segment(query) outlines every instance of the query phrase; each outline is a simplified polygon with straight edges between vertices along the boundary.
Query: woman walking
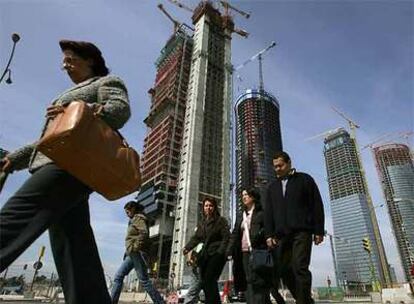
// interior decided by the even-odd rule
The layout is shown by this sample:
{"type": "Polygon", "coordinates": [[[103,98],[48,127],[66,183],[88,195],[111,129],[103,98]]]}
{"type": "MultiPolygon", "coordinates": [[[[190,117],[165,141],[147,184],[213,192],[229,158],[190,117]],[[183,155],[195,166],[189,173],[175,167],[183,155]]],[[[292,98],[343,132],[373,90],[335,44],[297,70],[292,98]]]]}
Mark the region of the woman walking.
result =
{"type": "Polygon", "coordinates": [[[218,280],[226,262],[225,256],[225,252],[228,245],[229,235],[230,234],[227,220],[219,215],[217,203],[213,198],[205,198],[202,205],[203,211],[203,217],[201,221],[198,225],[195,233],[185,247],[183,251],[184,254],[188,254],[193,248],[202,243],[203,244],[202,253],[198,262],[201,273],[200,272],[202,289],[204,290],[206,304],[217,304],[221,303],[218,287],[218,280]]]}
{"type": "MultiPolygon", "coordinates": [[[[104,274],[90,222],[88,199],[92,190],[68,172],[60,168],[51,160],[36,149],[36,142],[7,155],[0,161],[0,172],[9,172],[28,168],[32,175],[4,205],[0,211],[0,273],[22,254],[48,228],[53,255],[67,304],[110,304],[111,300],[106,285],[104,274]]],[[[71,101],[82,100],[94,109],[101,109],[98,115],[114,130],[120,129],[130,117],[130,111],[126,87],[118,77],[111,76],[100,51],[95,45],[88,42],[63,40],[59,42],[63,55],[62,67],[75,85],[58,96],[47,109],[44,132],[49,121],[53,120],[71,101]]]]}
{"type": "Polygon", "coordinates": [[[267,249],[264,231],[264,212],[260,203],[260,194],[256,189],[242,190],[242,208],[237,215],[235,225],[230,238],[229,246],[227,252],[227,256],[234,258],[234,273],[244,273],[246,276],[239,276],[235,277],[235,285],[239,285],[243,286],[247,282],[246,299],[248,304],[263,304],[268,303],[269,295],[269,289],[271,282],[271,271],[263,271],[265,270],[256,271],[251,268],[250,257],[252,249],[267,249]]]}

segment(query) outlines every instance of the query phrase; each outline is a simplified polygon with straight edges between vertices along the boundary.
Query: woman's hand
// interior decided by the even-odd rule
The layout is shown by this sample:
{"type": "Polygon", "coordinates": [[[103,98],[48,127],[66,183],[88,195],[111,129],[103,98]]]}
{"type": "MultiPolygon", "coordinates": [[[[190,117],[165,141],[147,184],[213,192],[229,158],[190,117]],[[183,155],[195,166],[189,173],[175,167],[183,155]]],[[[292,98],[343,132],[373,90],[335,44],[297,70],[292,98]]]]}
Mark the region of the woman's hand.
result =
{"type": "Polygon", "coordinates": [[[186,255],[189,253],[189,250],[185,248],[183,250],[183,254],[186,255]]]}
{"type": "Polygon", "coordinates": [[[0,172],[10,173],[12,165],[10,159],[6,157],[4,157],[4,158],[0,160],[0,172]]]}
{"type": "Polygon", "coordinates": [[[64,107],[60,105],[51,105],[53,106],[49,106],[47,109],[46,117],[49,119],[53,119],[59,114],[63,112],[64,112],[64,107]]]}

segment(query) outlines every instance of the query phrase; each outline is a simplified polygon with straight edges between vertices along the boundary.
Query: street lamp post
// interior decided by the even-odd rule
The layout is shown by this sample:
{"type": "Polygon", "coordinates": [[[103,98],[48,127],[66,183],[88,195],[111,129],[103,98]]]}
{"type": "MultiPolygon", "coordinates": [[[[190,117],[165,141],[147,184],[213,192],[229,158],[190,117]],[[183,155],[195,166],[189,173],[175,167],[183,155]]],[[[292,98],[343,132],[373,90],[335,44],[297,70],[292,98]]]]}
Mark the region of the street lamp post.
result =
{"type": "Polygon", "coordinates": [[[14,55],[15,49],[17,43],[20,39],[20,37],[17,33],[13,33],[11,37],[11,38],[13,42],[12,50],[8,61],[0,79],[0,83],[2,82],[6,75],[7,73],[8,75],[8,77],[6,81],[7,84],[11,84],[12,83],[11,78],[11,72],[10,68],[9,68],[14,55]]]}

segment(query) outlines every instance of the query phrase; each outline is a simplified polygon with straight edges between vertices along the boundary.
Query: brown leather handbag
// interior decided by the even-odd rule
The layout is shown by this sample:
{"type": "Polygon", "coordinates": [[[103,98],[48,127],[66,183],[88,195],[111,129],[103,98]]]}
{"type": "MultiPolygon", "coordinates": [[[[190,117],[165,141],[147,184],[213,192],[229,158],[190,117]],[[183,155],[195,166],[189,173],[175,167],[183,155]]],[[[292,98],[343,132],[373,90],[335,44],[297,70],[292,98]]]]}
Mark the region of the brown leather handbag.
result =
{"type": "Polygon", "coordinates": [[[55,162],[61,168],[67,171],[95,191],[99,193],[109,200],[116,200],[137,190],[141,183],[141,178],[139,166],[139,157],[137,152],[129,146],[119,132],[113,130],[101,119],[94,112],[84,101],[73,101],[65,108],[63,113],[58,114],[54,119],[50,121],[44,134],[38,143],[37,149],[55,162]]]}

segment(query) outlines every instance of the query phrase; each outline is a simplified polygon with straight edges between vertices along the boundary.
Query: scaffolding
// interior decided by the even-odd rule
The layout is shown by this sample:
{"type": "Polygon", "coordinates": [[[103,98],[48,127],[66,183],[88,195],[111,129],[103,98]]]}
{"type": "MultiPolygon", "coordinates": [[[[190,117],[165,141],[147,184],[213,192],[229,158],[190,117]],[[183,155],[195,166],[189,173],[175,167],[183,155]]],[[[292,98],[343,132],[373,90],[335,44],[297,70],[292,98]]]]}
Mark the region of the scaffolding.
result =
{"type": "Polygon", "coordinates": [[[151,97],[150,111],[144,121],[148,128],[147,135],[144,140],[144,149],[142,157],[141,166],[143,185],[138,196],[138,201],[144,206],[146,211],[154,220],[154,224],[150,228],[150,237],[155,240],[151,255],[156,257],[152,262],[155,278],[168,280],[171,243],[172,243],[173,214],[176,202],[176,190],[180,164],[180,153],[183,137],[183,128],[185,113],[186,98],[188,86],[193,42],[191,35],[179,27],[166,43],[155,63],[157,70],[153,88],[148,91],[151,97]]]}

